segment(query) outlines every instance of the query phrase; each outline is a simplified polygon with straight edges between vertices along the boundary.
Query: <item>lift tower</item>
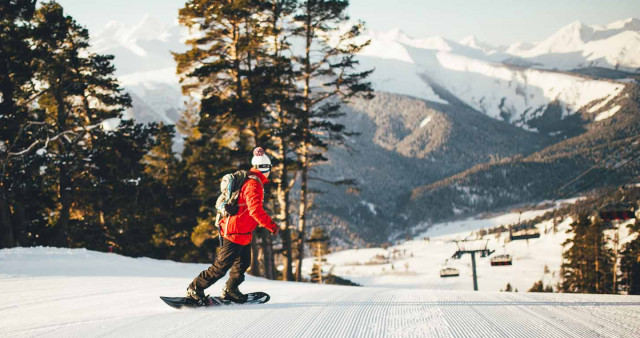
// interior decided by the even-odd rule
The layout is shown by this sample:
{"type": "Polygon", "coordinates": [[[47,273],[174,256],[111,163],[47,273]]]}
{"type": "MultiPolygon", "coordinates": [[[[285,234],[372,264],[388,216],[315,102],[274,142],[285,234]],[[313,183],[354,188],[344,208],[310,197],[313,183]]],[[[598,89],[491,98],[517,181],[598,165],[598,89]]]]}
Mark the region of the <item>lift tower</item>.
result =
{"type": "Polygon", "coordinates": [[[476,268],[476,261],[475,257],[476,253],[479,253],[481,257],[486,257],[492,254],[496,250],[490,250],[487,248],[488,244],[488,239],[484,242],[484,246],[480,248],[478,245],[473,245],[470,243],[477,243],[477,240],[469,241],[471,240],[454,240],[457,246],[458,250],[453,254],[452,259],[459,259],[465,254],[471,254],[472,265],[473,279],[474,291],[478,291],[477,275],[476,268]]]}

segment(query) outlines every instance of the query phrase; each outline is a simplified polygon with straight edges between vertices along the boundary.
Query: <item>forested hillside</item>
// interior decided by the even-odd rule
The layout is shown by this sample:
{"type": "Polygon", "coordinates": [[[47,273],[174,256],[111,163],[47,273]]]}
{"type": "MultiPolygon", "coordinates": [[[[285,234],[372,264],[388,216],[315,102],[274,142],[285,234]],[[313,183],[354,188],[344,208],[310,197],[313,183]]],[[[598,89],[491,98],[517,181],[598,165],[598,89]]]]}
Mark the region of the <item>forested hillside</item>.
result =
{"type": "MultiPolygon", "coordinates": [[[[487,211],[515,204],[538,200],[562,198],[603,186],[616,185],[637,181],[640,167],[638,160],[640,125],[639,94],[637,84],[629,87],[620,96],[601,107],[596,112],[583,114],[585,132],[577,136],[571,137],[529,155],[523,154],[491,163],[483,163],[461,173],[437,182],[414,189],[408,203],[407,212],[415,222],[428,222],[448,218],[455,208],[468,213],[487,211]],[[614,109],[616,114],[611,117],[598,122],[598,116],[614,109]]],[[[599,104],[595,101],[589,109],[599,104]]]]}

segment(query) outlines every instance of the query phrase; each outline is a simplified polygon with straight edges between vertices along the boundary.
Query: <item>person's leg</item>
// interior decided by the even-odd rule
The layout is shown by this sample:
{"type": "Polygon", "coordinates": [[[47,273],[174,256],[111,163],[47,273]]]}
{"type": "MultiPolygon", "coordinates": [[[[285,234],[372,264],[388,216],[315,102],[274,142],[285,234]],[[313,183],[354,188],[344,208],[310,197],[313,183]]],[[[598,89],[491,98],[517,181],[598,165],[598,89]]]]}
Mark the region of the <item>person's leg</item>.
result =
{"type": "Polygon", "coordinates": [[[215,261],[208,269],[203,271],[194,279],[190,285],[192,289],[198,289],[203,290],[214,284],[218,280],[223,277],[236,260],[243,250],[243,246],[224,239],[223,244],[215,261]]]}
{"type": "Polygon", "coordinates": [[[244,281],[245,277],[244,275],[251,263],[251,254],[252,256],[251,244],[244,246],[238,256],[237,256],[229,273],[229,278],[226,284],[228,290],[232,290],[236,288],[244,281]]]}

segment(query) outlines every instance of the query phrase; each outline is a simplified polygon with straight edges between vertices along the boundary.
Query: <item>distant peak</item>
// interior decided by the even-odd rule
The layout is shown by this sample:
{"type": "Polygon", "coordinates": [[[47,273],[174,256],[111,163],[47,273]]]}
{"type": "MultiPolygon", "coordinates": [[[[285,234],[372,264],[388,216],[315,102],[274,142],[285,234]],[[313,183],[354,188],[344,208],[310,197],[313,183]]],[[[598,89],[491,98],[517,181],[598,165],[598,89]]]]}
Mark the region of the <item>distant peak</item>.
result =
{"type": "Polygon", "coordinates": [[[470,35],[458,41],[460,45],[466,46],[471,48],[478,49],[485,51],[488,51],[496,48],[493,46],[480,40],[474,35],[470,35]]]}
{"type": "Polygon", "coordinates": [[[379,36],[386,39],[391,40],[399,40],[407,38],[410,38],[399,28],[394,28],[386,32],[382,32],[377,34],[379,36]]]}
{"type": "Polygon", "coordinates": [[[563,34],[568,34],[577,35],[579,36],[587,27],[582,21],[578,20],[576,20],[565,26],[561,28],[558,32],[558,33],[563,34]]]}
{"type": "Polygon", "coordinates": [[[630,30],[636,31],[640,31],[640,19],[632,17],[633,18],[629,18],[613,22],[607,25],[606,24],[606,29],[630,30]]]}
{"type": "Polygon", "coordinates": [[[576,20],[572,22],[565,27],[582,27],[584,26],[583,22],[579,20],[576,20]]]}
{"type": "Polygon", "coordinates": [[[463,44],[470,42],[475,42],[477,41],[477,37],[474,35],[470,35],[465,37],[459,41],[462,45],[463,44]]]}

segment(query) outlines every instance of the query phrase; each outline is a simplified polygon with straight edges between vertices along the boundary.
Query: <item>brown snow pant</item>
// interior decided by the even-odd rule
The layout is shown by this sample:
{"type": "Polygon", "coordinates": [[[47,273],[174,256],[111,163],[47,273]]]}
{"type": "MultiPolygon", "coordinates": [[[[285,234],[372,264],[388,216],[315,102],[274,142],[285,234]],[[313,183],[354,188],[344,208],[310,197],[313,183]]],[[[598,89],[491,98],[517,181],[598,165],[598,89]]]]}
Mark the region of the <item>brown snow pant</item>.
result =
{"type": "Polygon", "coordinates": [[[214,263],[208,269],[201,272],[193,281],[190,286],[195,289],[196,287],[202,290],[207,288],[223,277],[230,268],[229,278],[226,284],[228,289],[232,289],[238,287],[244,280],[244,274],[251,264],[251,245],[243,245],[237,244],[226,239],[223,239],[223,243],[214,263]]]}

